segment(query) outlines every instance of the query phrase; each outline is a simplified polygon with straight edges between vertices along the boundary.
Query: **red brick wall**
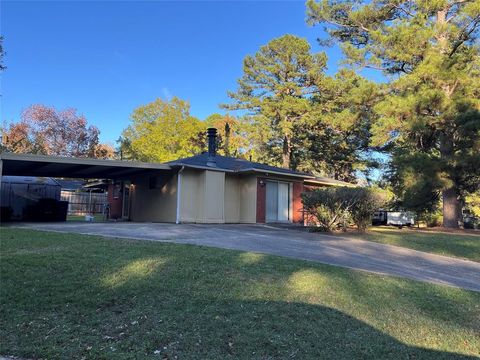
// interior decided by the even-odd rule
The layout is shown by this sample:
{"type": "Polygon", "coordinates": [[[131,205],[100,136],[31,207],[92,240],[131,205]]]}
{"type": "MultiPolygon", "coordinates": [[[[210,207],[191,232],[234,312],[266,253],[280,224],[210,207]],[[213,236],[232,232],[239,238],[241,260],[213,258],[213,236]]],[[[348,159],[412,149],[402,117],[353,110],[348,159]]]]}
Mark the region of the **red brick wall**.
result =
{"type": "Polygon", "coordinates": [[[293,222],[296,223],[303,223],[304,219],[303,212],[303,206],[302,202],[301,195],[304,190],[304,186],[303,182],[299,181],[295,181],[297,182],[293,182],[293,193],[292,197],[293,197],[292,201],[293,209],[293,222]]]}
{"type": "Polygon", "coordinates": [[[114,189],[115,185],[113,184],[109,184],[108,187],[108,195],[107,195],[109,206],[110,204],[110,209],[109,218],[112,219],[120,219],[122,216],[122,197],[121,186],[119,191],[118,192],[118,198],[114,198],[114,189]]]}
{"type": "Polygon", "coordinates": [[[266,188],[265,179],[263,178],[257,178],[257,196],[256,217],[256,222],[259,223],[265,223],[266,213],[266,188]],[[260,184],[260,182],[263,182],[263,185],[260,184]]]}

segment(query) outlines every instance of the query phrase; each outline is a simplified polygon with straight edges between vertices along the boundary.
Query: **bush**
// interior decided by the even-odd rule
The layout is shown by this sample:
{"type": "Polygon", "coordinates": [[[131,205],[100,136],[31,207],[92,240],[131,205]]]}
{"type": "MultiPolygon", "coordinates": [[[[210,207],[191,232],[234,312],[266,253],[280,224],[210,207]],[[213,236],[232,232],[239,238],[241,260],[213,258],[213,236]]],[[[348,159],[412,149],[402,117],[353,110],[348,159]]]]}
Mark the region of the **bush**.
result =
{"type": "Polygon", "coordinates": [[[335,230],[341,228],[345,229],[350,223],[354,223],[360,231],[364,231],[371,223],[371,219],[373,212],[382,206],[386,200],[386,196],[379,190],[368,188],[331,187],[319,189],[301,194],[304,208],[307,215],[308,222],[317,224],[322,230],[329,231],[335,230]]]}
{"type": "Polygon", "coordinates": [[[427,227],[435,227],[442,226],[443,220],[442,210],[440,209],[436,209],[438,210],[419,215],[419,221],[423,221],[427,227]]]}

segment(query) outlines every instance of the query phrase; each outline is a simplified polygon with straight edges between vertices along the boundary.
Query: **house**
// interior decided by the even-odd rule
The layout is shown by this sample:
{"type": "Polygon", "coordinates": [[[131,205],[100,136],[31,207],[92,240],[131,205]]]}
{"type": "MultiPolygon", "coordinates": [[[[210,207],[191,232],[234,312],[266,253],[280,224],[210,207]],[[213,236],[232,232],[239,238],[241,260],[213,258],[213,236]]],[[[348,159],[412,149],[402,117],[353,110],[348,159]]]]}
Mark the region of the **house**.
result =
{"type": "Polygon", "coordinates": [[[110,219],[127,220],[143,222],[200,223],[259,223],[278,222],[303,223],[304,219],[301,198],[302,192],[325,186],[353,186],[351,184],[328,178],[319,178],[309,174],[271,166],[232,157],[220,156],[216,154],[216,129],[211,128],[207,130],[208,140],[208,152],[203,154],[173,161],[164,164],[127,161],[93,159],[5,153],[0,154],[0,175],[29,176],[40,176],[58,178],[99,179],[108,179],[108,213],[110,219]]]}
{"type": "Polygon", "coordinates": [[[301,198],[301,194],[306,188],[311,189],[321,186],[353,186],[350,184],[327,178],[317,178],[309,174],[230,157],[216,155],[216,128],[208,130],[208,153],[177,160],[166,163],[174,171],[159,175],[134,177],[129,184],[112,184],[109,194],[112,205],[111,213],[112,217],[120,217],[121,208],[125,206],[125,200],[120,194],[125,194],[129,205],[128,218],[133,221],[173,222],[180,223],[257,223],[280,222],[303,223],[304,219],[301,198]]]}

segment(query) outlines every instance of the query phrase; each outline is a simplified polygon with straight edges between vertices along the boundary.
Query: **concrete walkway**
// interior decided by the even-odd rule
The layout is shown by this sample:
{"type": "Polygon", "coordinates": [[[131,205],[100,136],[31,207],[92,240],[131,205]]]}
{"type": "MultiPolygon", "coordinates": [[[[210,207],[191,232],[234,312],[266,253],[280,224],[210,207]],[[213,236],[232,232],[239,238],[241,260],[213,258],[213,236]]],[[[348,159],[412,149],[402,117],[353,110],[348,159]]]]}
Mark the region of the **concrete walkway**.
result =
{"type": "Polygon", "coordinates": [[[132,223],[75,223],[19,223],[14,226],[42,230],[86,234],[125,238],[183,243],[256,252],[312,261],[361,270],[463,288],[480,292],[480,263],[426,253],[410,249],[338,236],[284,229],[260,225],[220,225],[132,223]]]}

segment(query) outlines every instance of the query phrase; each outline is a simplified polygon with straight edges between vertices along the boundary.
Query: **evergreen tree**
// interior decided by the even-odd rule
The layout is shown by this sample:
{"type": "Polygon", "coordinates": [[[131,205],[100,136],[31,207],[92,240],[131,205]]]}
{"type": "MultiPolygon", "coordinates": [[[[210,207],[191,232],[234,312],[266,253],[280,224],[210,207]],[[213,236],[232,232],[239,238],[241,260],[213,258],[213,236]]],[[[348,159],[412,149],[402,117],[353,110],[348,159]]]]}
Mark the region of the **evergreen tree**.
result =
{"type": "Polygon", "coordinates": [[[285,168],[293,168],[294,163],[292,160],[296,149],[299,130],[308,121],[308,117],[313,115],[311,98],[314,93],[318,92],[322,82],[326,65],[326,55],[322,53],[311,54],[310,44],[304,39],[291,35],[285,35],[271,41],[260,49],[254,56],[247,56],[244,60],[243,68],[244,74],[238,81],[238,90],[227,94],[235,101],[224,108],[235,110],[246,110],[258,120],[267,121],[271,131],[268,141],[269,146],[272,151],[274,159],[285,168]]]}
{"type": "Polygon", "coordinates": [[[373,128],[373,144],[392,149],[393,161],[397,182],[403,189],[406,199],[434,199],[435,193],[440,193],[443,201],[443,224],[447,227],[457,227],[461,219],[461,208],[463,197],[479,188],[480,178],[480,85],[480,55],[478,41],[480,22],[480,0],[446,0],[424,1],[377,0],[361,2],[350,0],[308,0],[307,5],[308,23],[313,24],[323,23],[330,36],[329,40],[339,40],[350,64],[377,69],[392,77],[383,100],[374,108],[379,117],[373,128]]]}

